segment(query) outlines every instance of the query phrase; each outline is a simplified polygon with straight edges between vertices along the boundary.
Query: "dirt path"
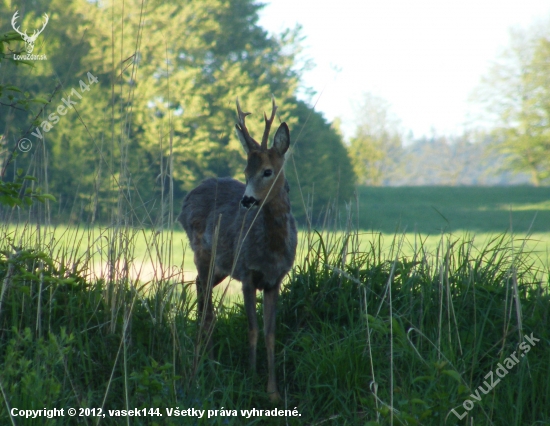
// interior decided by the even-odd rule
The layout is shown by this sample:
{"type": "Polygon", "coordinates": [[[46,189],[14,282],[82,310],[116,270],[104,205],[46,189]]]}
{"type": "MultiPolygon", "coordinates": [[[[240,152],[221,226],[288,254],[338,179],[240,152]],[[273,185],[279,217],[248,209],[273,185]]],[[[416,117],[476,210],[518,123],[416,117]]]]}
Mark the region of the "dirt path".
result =
{"type": "MultiPolygon", "coordinates": [[[[135,282],[139,281],[144,284],[164,280],[174,281],[184,283],[194,283],[197,273],[196,269],[185,269],[182,271],[179,267],[175,266],[168,268],[159,263],[155,264],[152,262],[132,262],[128,267],[128,275],[131,280],[135,282]]],[[[232,298],[241,294],[241,283],[234,280],[231,281],[227,278],[216,287],[215,294],[217,295],[224,291],[226,286],[229,284],[226,296],[232,298]]],[[[90,273],[90,279],[107,279],[109,276],[109,267],[107,263],[97,262],[92,265],[90,273]]],[[[120,262],[115,268],[120,278],[126,275],[125,270],[127,266],[120,262]]],[[[194,292],[195,285],[190,286],[194,292]]]]}

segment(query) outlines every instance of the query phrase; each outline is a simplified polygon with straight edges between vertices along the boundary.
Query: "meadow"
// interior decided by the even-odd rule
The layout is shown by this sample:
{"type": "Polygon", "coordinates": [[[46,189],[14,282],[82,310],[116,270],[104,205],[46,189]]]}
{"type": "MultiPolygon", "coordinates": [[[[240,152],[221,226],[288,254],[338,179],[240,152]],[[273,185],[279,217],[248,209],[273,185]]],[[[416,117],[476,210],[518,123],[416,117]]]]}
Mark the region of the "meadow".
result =
{"type": "Polygon", "coordinates": [[[405,230],[410,233],[435,234],[465,230],[477,233],[500,233],[512,230],[519,233],[550,233],[550,187],[517,186],[477,187],[440,187],[358,187],[359,223],[359,229],[374,229],[391,234],[405,230]]]}
{"type": "Polygon", "coordinates": [[[550,423],[550,344],[547,246],[548,242],[546,188],[468,188],[446,195],[447,188],[359,188],[358,203],[325,221],[318,230],[302,229],[295,268],[285,281],[278,308],[276,351],[279,387],[284,400],[280,407],[271,406],[265,393],[266,367],[262,338],[258,354],[259,374],[253,375],[247,371],[247,325],[237,283],[231,283],[227,294],[222,283],[217,294],[217,318],[213,361],[195,351],[197,328],[192,256],[182,229],[151,230],[120,226],[47,226],[25,223],[0,225],[0,379],[2,424],[25,425],[45,424],[43,417],[23,419],[12,409],[75,408],[81,416],[48,418],[47,425],[86,424],[178,425],[182,424],[259,425],[414,425],[532,425],[550,423]],[[147,409],[147,416],[121,417],[120,410],[147,409]],[[175,410],[204,410],[203,417],[175,416],[175,410]],[[271,416],[274,408],[286,410],[286,416],[271,416]]]}

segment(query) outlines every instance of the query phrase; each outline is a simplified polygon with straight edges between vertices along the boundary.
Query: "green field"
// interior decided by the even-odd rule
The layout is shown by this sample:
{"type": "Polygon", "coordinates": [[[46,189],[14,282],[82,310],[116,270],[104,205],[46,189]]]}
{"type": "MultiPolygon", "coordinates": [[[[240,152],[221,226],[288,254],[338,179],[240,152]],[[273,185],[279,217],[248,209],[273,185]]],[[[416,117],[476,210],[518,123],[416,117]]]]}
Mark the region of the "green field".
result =
{"type": "Polygon", "coordinates": [[[529,230],[536,233],[550,232],[550,187],[510,186],[497,187],[358,187],[359,229],[376,230],[391,234],[405,230],[410,233],[434,234],[459,230],[487,233],[502,233],[512,229],[519,233],[525,233],[529,230]]]}
{"type": "MultiPolygon", "coordinates": [[[[358,202],[352,206],[354,227],[358,226],[357,236],[360,251],[368,251],[372,244],[380,244],[381,251],[389,254],[396,238],[403,237],[399,256],[412,258],[420,248],[429,255],[434,256],[441,250],[442,234],[449,243],[464,240],[470,242],[475,249],[483,247],[497,235],[504,233],[513,234],[516,248],[529,253],[535,267],[545,273],[548,269],[550,249],[550,188],[517,187],[358,187],[358,202]]],[[[188,246],[188,239],[180,225],[176,223],[173,230],[159,233],[155,230],[131,229],[124,231],[124,241],[120,240],[120,231],[108,226],[78,227],[61,225],[53,227],[40,227],[40,236],[35,229],[26,225],[4,227],[5,236],[18,236],[21,245],[33,245],[35,241],[56,241],[49,245],[49,255],[54,258],[65,257],[68,252],[74,260],[88,264],[87,274],[97,276],[106,271],[109,253],[124,251],[124,258],[132,264],[130,277],[144,283],[149,282],[155,273],[157,277],[166,273],[160,265],[174,265],[182,271],[181,280],[192,281],[196,275],[192,251],[188,246]]],[[[308,254],[307,234],[305,230],[300,230],[297,264],[308,254]]],[[[229,285],[228,299],[240,298],[240,283],[234,281],[229,285]]],[[[341,233],[319,229],[327,240],[335,240],[341,237],[341,233]]],[[[394,246],[390,256],[396,256],[394,246]]],[[[340,223],[346,223],[341,217],[340,223]]]]}

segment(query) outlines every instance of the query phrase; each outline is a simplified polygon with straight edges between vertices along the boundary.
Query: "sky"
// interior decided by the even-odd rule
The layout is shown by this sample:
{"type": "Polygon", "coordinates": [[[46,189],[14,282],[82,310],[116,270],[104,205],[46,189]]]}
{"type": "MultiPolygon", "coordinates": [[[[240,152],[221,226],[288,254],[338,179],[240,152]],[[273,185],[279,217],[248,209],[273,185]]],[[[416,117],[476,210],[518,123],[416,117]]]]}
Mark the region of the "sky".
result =
{"type": "Polygon", "coordinates": [[[304,75],[303,83],[316,91],[317,95],[311,100],[330,122],[337,117],[341,118],[344,135],[349,139],[354,130],[355,108],[363,93],[370,92],[388,101],[406,132],[412,131],[414,137],[437,135],[458,135],[471,125],[472,104],[468,101],[491,63],[508,44],[511,27],[527,28],[537,20],[550,17],[550,0],[395,0],[263,0],[266,4],[260,15],[260,25],[271,33],[280,33],[286,28],[300,24],[303,30],[305,53],[317,66],[304,75]]]}

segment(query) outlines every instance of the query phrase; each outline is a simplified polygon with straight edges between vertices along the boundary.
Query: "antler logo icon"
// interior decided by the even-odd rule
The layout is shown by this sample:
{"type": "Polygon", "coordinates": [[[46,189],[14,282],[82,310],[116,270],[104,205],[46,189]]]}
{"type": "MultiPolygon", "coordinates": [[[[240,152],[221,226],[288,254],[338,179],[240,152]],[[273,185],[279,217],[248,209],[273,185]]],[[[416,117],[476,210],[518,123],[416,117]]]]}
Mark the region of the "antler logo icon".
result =
{"type": "Polygon", "coordinates": [[[21,32],[17,26],[16,28],[16,22],[18,18],[18,11],[16,11],[12,19],[12,26],[16,32],[20,34],[26,43],[26,50],[29,54],[33,52],[34,46],[35,41],[45,28],[49,20],[48,14],[44,14],[45,22],[40,30],[34,30],[32,35],[30,36],[27,35],[27,31],[21,32]]]}

